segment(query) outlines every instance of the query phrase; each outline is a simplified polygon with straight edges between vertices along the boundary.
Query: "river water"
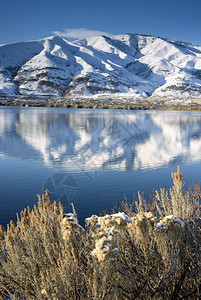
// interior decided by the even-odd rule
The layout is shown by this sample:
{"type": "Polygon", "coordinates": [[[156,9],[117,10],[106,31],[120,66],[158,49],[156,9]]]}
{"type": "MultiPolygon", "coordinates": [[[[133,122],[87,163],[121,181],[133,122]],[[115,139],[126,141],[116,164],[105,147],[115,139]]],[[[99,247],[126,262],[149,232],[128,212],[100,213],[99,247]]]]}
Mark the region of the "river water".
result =
{"type": "Polygon", "coordinates": [[[71,211],[70,203],[74,203],[80,222],[84,224],[84,218],[105,211],[109,212],[115,203],[119,204],[126,197],[130,202],[139,191],[143,191],[147,200],[152,191],[161,187],[170,188],[172,184],[171,172],[176,171],[178,163],[181,167],[186,184],[201,183],[201,113],[185,112],[94,110],[47,108],[0,107],[0,224],[6,226],[10,219],[16,220],[16,214],[29,205],[31,209],[37,202],[37,194],[43,193],[45,189],[49,189],[52,200],[61,201],[66,213],[71,211]]]}

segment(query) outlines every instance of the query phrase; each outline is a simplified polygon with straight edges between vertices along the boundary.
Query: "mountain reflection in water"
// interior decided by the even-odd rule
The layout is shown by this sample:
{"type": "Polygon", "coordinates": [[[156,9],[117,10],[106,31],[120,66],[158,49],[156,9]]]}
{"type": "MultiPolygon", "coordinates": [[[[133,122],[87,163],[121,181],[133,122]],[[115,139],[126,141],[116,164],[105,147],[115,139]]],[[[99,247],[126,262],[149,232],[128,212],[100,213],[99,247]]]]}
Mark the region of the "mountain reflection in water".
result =
{"type": "Polygon", "coordinates": [[[124,194],[130,202],[138,191],[144,191],[147,199],[154,189],[162,187],[168,188],[172,185],[171,172],[176,171],[177,164],[180,164],[187,184],[200,183],[201,147],[201,113],[182,113],[176,112],[93,110],[38,108],[0,107],[0,114],[0,224],[6,225],[12,217],[16,221],[16,213],[28,205],[32,207],[37,201],[36,194],[44,192],[44,188],[52,189],[64,206],[66,212],[71,209],[70,202],[75,201],[75,207],[82,225],[86,217],[104,210],[110,210],[115,202],[120,203],[124,198],[124,194]],[[66,191],[66,198],[62,200],[64,188],[66,191]],[[75,184],[67,188],[69,180],[75,184]]]}
{"type": "Polygon", "coordinates": [[[201,160],[201,114],[197,113],[149,112],[107,111],[48,109],[8,109],[2,108],[0,111],[0,154],[3,156],[10,156],[24,159],[41,160],[47,165],[60,165],[64,168],[70,169],[97,170],[104,168],[122,170],[128,170],[152,168],[169,165],[175,162],[180,165],[183,161],[192,162],[201,160]]]}

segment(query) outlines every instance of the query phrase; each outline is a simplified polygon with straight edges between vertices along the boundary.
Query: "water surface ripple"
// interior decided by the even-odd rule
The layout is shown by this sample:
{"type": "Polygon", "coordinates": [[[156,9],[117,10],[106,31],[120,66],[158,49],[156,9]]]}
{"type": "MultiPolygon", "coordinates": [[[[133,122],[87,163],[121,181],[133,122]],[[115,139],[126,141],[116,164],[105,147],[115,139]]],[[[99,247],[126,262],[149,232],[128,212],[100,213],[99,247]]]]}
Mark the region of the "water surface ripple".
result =
{"type": "Polygon", "coordinates": [[[181,166],[187,185],[193,182],[200,183],[201,145],[201,113],[186,112],[134,111],[62,109],[46,108],[28,108],[0,107],[0,187],[1,191],[0,202],[0,223],[5,226],[11,218],[15,220],[16,213],[28,205],[32,207],[37,202],[36,193],[42,193],[45,188],[49,189],[53,198],[63,203],[66,211],[71,211],[70,202],[74,203],[82,224],[85,217],[100,211],[112,209],[113,203],[122,201],[125,195],[131,202],[133,194],[137,194],[138,190],[144,191],[146,196],[155,188],[171,186],[171,172],[176,170],[177,163],[181,166]]]}

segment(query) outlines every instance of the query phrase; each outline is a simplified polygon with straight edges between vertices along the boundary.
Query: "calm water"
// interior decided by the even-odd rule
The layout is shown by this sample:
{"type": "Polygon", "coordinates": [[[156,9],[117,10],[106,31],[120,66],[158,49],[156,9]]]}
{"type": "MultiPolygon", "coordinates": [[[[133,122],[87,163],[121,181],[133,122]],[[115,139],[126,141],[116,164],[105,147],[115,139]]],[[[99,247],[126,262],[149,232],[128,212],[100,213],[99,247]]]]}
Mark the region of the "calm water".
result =
{"type": "Polygon", "coordinates": [[[32,207],[37,201],[36,195],[42,193],[47,187],[50,191],[52,198],[63,203],[66,212],[72,211],[69,203],[73,202],[82,224],[85,217],[95,214],[105,210],[109,211],[115,203],[123,201],[125,195],[130,202],[137,191],[144,191],[147,198],[153,189],[164,187],[168,188],[172,185],[171,172],[176,170],[177,164],[180,164],[187,185],[194,183],[201,183],[201,113],[160,112],[96,110],[83,110],[44,108],[24,108],[0,107],[0,223],[5,226],[11,219],[16,220],[16,213],[28,205],[32,207]]]}

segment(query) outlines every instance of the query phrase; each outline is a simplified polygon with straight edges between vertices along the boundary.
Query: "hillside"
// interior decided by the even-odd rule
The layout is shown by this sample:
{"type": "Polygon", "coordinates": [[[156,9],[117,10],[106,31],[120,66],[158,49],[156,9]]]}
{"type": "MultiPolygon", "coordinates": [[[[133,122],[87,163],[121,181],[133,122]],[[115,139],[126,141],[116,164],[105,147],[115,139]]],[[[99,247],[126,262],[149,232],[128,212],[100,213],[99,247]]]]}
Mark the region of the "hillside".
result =
{"type": "Polygon", "coordinates": [[[93,96],[99,94],[115,94],[120,96],[124,95],[132,97],[143,97],[196,98],[201,97],[201,47],[157,37],[134,34],[127,34],[110,37],[102,36],[97,36],[72,42],[57,36],[49,37],[41,40],[29,42],[22,42],[0,46],[0,95],[50,95],[72,97],[78,95],[93,96]]]}

